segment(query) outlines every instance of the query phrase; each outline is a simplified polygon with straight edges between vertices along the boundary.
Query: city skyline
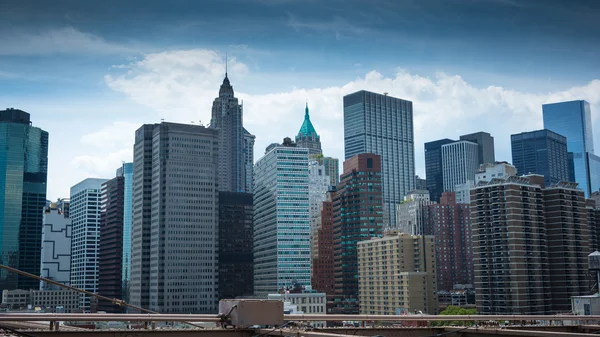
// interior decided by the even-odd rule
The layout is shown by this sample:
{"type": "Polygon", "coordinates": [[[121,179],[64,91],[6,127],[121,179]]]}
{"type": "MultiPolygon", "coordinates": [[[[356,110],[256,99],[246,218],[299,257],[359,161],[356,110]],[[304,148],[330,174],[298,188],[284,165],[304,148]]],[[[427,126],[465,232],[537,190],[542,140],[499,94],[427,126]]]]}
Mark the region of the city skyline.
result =
{"type": "Polygon", "coordinates": [[[143,124],[159,121],[209,123],[211,103],[223,78],[225,53],[229,54],[229,76],[245,106],[245,127],[255,135],[258,150],[286,135],[294,135],[302,119],[306,100],[310,104],[312,121],[321,138],[324,154],[342,159],[342,96],[358,90],[370,90],[414,102],[416,174],[424,177],[423,142],[479,131],[494,133],[498,160],[510,160],[510,134],[542,128],[541,104],[582,98],[591,104],[593,124],[597,128],[600,105],[600,82],[593,71],[599,64],[594,38],[599,29],[587,19],[597,3],[583,1],[567,4],[557,1],[488,1],[481,3],[459,0],[442,3],[382,2],[370,9],[352,1],[346,11],[334,3],[322,7],[313,2],[269,1],[247,4],[231,0],[198,10],[198,5],[175,3],[167,13],[163,4],[149,2],[142,20],[131,20],[129,11],[115,5],[97,9],[94,4],[76,4],[60,1],[50,8],[40,1],[29,0],[18,7],[6,1],[1,14],[0,57],[0,106],[24,109],[35,117],[36,125],[50,132],[48,200],[68,196],[68,187],[87,177],[112,178],[113,168],[132,159],[134,131],[143,124]],[[562,30],[551,23],[557,20],[570,20],[569,30],[562,30]],[[160,25],[154,25],[156,12],[164,14],[160,25]],[[239,15],[244,12],[254,14],[242,20],[239,15]],[[493,44],[486,36],[498,33],[493,44]],[[274,124],[283,132],[269,132],[274,124]],[[397,54],[398,47],[412,52],[397,54]],[[365,16],[356,15],[358,5],[365,16]],[[510,14],[511,21],[498,21],[510,14]],[[473,15],[482,20],[464,20],[473,15]],[[227,24],[214,25],[217,18],[227,24]]]}

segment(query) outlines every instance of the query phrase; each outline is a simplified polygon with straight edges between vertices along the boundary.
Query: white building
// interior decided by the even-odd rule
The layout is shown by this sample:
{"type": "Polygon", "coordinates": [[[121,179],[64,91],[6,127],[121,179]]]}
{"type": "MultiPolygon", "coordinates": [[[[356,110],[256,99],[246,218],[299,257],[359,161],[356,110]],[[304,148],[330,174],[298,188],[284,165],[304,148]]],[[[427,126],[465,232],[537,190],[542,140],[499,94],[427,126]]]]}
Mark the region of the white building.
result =
{"type": "Polygon", "coordinates": [[[475,184],[477,184],[481,181],[489,182],[493,179],[498,178],[504,179],[509,176],[513,176],[517,175],[517,168],[514,166],[506,162],[497,162],[491,163],[482,164],[477,171],[475,177],[475,184]]]}
{"type": "MultiPolygon", "coordinates": [[[[71,262],[71,247],[72,229],[71,220],[68,214],[64,211],[65,207],[68,211],[68,200],[61,199],[60,206],[56,203],[52,203],[44,209],[42,235],[41,262],[41,276],[68,285],[70,284],[71,262]]],[[[44,282],[40,282],[40,289],[45,290],[61,288],[44,282]]]]}
{"type": "Polygon", "coordinates": [[[416,190],[410,192],[404,197],[404,201],[397,206],[397,212],[396,219],[397,219],[396,228],[400,231],[412,235],[424,235],[423,210],[423,206],[433,204],[430,200],[430,196],[428,190],[416,190]]]}
{"type": "Polygon", "coordinates": [[[308,178],[310,217],[311,228],[315,228],[317,221],[320,216],[322,203],[326,200],[326,195],[330,185],[330,177],[325,173],[327,172],[325,166],[320,164],[317,160],[308,162],[308,167],[309,173],[308,178]]]}
{"type": "Polygon", "coordinates": [[[443,186],[444,191],[455,191],[456,186],[460,184],[464,184],[475,180],[475,174],[479,167],[478,156],[479,145],[469,141],[462,140],[441,146],[442,154],[443,186]]]}
{"type": "Polygon", "coordinates": [[[264,296],[278,291],[295,280],[305,285],[309,285],[311,280],[310,237],[310,225],[308,149],[296,147],[287,137],[282,145],[272,144],[268,147],[264,156],[257,161],[254,168],[255,184],[254,189],[254,293],[258,296],[264,296]]]}
{"type": "MultiPolygon", "coordinates": [[[[284,302],[284,312],[288,314],[326,314],[326,294],[317,292],[308,291],[304,291],[300,293],[268,294],[266,299],[273,300],[279,300],[284,302]]],[[[324,327],[326,322],[317,321],[312,323],[313,326],[324,327]]]]}
{"type": "MultiPolygon", "coordinates": [[[[70,191],[70,215],[72,226],[71,251],[71,277],[70,282],[72,286],[95,293],[98,289],[99,247],[99,233],[101,209],[101,186],[107,179],[88,178],[73,186],[70,191]]],[[[90,309],[90,300],[89,296],[81,295],[80,300],[80,307],[83,309],[90,309]]]]}

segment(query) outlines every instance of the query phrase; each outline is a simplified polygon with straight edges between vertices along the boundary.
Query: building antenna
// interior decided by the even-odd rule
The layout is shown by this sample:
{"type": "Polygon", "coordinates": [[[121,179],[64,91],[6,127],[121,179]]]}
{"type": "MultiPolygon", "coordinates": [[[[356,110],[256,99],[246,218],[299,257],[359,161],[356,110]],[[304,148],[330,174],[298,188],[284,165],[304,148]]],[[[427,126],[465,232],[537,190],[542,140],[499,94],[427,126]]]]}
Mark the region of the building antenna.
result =
{"type": "Polygon", "coordinates": [[[227,77],[228,69],[228,56],[226,51],[225,64],[225,77],[227,77]]]}

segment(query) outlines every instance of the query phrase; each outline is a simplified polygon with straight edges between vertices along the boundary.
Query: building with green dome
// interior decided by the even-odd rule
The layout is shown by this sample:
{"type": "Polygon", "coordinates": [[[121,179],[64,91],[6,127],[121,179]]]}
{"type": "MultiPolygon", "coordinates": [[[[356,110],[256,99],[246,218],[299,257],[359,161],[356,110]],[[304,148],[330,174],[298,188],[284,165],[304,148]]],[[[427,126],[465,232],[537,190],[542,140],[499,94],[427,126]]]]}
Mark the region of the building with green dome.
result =
{"type": "Polygon", "coordinates": [[[321,144],[320,137],[317,133],[310,119],[308,105],[306,104],[304,120],[302,125],[295,139],[297,147],[305,148],[309,148],[309,155],[313,155],[322,154],[321,144]]]}

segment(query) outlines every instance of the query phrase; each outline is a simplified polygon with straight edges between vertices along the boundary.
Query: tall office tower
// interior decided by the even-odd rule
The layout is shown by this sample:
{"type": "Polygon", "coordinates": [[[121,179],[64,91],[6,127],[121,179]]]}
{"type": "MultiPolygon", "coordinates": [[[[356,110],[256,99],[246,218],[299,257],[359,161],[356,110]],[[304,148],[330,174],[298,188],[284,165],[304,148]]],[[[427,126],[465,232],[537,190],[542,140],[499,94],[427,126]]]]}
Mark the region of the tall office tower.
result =
{"type": "Polygon", "coordinates": [[[254,144],[254,139],[243,126],[243,106],[238,103],[238,99],[234,96],[234,92],[226,73],[222,85],[220,86],[219,95],[213,102],[210,128],[219,130],[219,152],[218,159],[219,161],[218,190],[224,192],[246,192],[247,185],[249,181],[248,175],[253,174],[247,171],[249,153],[254,151],[246,147],[254,144]]]}
{"type": "Polygon", "coordinates": [[[427,190],[427,183],[426,179],[422,179],[417,174],[415,177],[415,190],[427,190]]]}
{"type": "Polygon", "coordinates": [[[381,156],[369,153],[362,153],[349,158],[343,163],[344,170],[333,198],[334,247],[335,295],[333,312],[340,314],[358,314],[359,310],[358,295],[358,271],[357,242],[371,238],[381,236],[383,224],[383,192],[382,161],[381,156]]]}
{"type": "Polygon", "coordinates": [[[373,238],[358,243],[359,285],[360,314],[375,315],[401,315],[407,313],[414,313],[437,314],[438,304],[437,296],[435,244],[433,236],[414,236],[396,231],[388,231],[380,238],[373,238]]]}
{"type": "Polygon", "coordinates": [[[429,190],[431,201],[439,202],[441,195],[444,191],[444,187],[442,159],[442,146],[448,144],[454,143],[456,141],[449,139],[443,139],[430,142],[424,144],[425,152],[425,160],[426,178],[427,190],[429,190]]]}
{"type": "Polygon", "coordinates": [[[254,168],[255,175],[254,202],[254,294],[258,296],[276,292],[280,289],[289,285],[294,279],[303,285],[310,285],[311,281],[310,235],[308,169],[308,149],[296,147],[295,143],[289,138],[285,138],[283,143],[269,146],[264,156],[258,160],[254,168]]]}
{"type": "Polygon", "coordinates": [[[303,148],[309,148],[309,155],[322,154],[320,138],[310,120],[309,111],[308,105],[306,103],[305,111],[304,120],[302,125],[295,139],[297,146],[303,148]]]}
{"type": "Polygon", "coordinates": [[[579,184],[579,188],[583,189],[586,197],[590,196],[592,192],[600,188],[600,175],[597,178],[590,175],[590,162],[588,152],[594,161],[592,171],[600,170],[600,168],[595,168],[597,156],[594,156],[594,148],[590,106],[588,102],[581,100],[576,101],[562,102],[543,105],[543,115],[544,129],[547,129],[566,137],[567,143],[567,150],[572,153],[573,160],[572,164],[575,181],[579,184]]]}
{"type": "MultiPolygon", "coordinates": [[[[0,143],[2,147],[0,155],[0,263],[15,268],[37,275],[40,269],[42,220],[44,207],[46,203],[46,191],[48,156],[48,133],[37,127],[32,127],[29,113],[16,109],[0,110],[0,143]]],[[[39,288],[39,281],[2,270],[0,274],[0,289],[10,290],[19,288],[27,290],[39,288]]]]}
{"type": "Polygon", "coordinates": [[[254,160],[254,152],[255,136],[251,134],[244,128],[244,143],[245,167],[246,182],[245,191],[247,193],[253,193],[254,178],[253,174],[254,160]]]}
{"type": "Polygon", "coordinates": [[[443,186],[444,191],[454,191],[456,186],[457,185],[475,181],[475,174],[479,167],[478,160],[478,153],[479,145],[475,143],[461,140],[453,143],[441,146],[442,154],[443,186]]]}
{"type": "Polygon", "coordinates": [[[219,192],[219,257],[218,261],[219,273],[219,299],[231,299],[241,296],[248,296],[253,295],[253,206],[253,195],[249,193],[219,192]]]}
{"type": "MultiPolygon", "coordinates": [[[[122,278],[124,254],[123,255],[124,247],[123,243],[124,231],[124,220],[125,182],[123,176],[118,176],[102,184],[101,195],[101,209],[99,243],[99,253],[98,292],[104,296],[111,298],[121,298],[122,294],[122,278]]],[[[124,308],[107,301],[98,301],[98,310],[113,313],[122,313],[124,308]]]]}
{"type": "Polygon", "coordinates": [[[320,220],[317,222],[317,226],[312,230],[311,241],[311,254],[312,288],[318,291],[326,294],[328,313],[330,312],[332,306],[335,293],[334,247],[333,207],[333,197],[335,188],[327,192],[326,200],[322,203],[320,220]]]}
{"type": "Polygon", "coordinates": [[[123,192],[124,196],[123,203],[123,222],[122,245],[121,283],[121,298],[129,303],[129,284],[131,277],[131,262],[132,258],[131,253],[131,248],[133,208],[133,163],[123,163],[121,167],[117,169],[116,174],[117,177],[123,177],[123,192]]]}
{"type": "Polygon", "coordinates": [[[587,295],[590,291],[588,264],[587,256],[593,251],[590,247],[590,231],[588,225],[586,202],[583,191],[577,188],[577,183],[562,182],[543,189],[546,232],[548,251],[548,258],[551,294],[551,312],[557,314],[571,311],[571,296],[587,295]]]}
{"type": "Polygon", "coordinates": [[[344,97],[344,147],[346,160],[358,154],[365,153],[373,153],[381,156],[382,164],[384,215],[386,224],[391,225],[396,224],[396,207],[407,193],[415,188],[414,134],[413,125],[413,102],[362,90],[344,97]]]}
{"type": "Polygon", "coordinates": [[[546,234],[543,209],[544,201],[542,188],[543,176],[516,177],[512,176],[505,179],[493,179],[486,184],[483,180],[471,190],[471,211],[476,299],[477,311],[482,314],[547,314],[550,310],[550,288],[546,234]]]}
{"type": "Polygon", "coordinates": [[[460,136],[460,140],[465,140],[474,143],[478,144],[478,164],[492,163],[496,162],[495,161],[494,138],[488,133],[484,132],[476,132],[476,133],[465,135],[460,136]]]}
{"type": "MultiPolygon", "coordinates": [[[[72,231],[71,220],[69,217],[57,203],[52,203],[44,209],[43,220],[41,256],[41,276],[65,284],[70,284],[71,261],[71,245],[72,231]]],[[[57,290],[61,289],[60,287],[50,284],[44,282],[40,282],[40,290],[57,290]]],[[[59,199],[60,203],[63,207],[69,203],[68,199],[59,199]]]]}
{"type": "Polygon", "coordinates": [[[456,284],[474,284],[473,248],[473,243],[470,216],[470,209],[468,204],[461,204],[456,201],[455,192],[444,192],[438,204],[431,204],[424,207],[423,214],[425,231],[425,235],[433,235],[435,242],[437,273],[438,290],[452,291],[456,284]]]}
{"type": "Polygon", "coordinates": [[[314,160],[308,162],[308,169],[309,173],[308,178],[309,202],[309,214],[311,229],[315,228],[317,219],[321,217],[321,208],[322,204],[326,199],[326,194],[330,187],[330,179],[326,174],[325,167],[314,160]]]}
{"type": "MultiPolygon", "coordinates": [[[[107,179],[88,178],[71,187],[70,192],[70,216],[72,224],[71,255],[71,278],[70,282],[72,286],[81,289],[94,293],[98,292],[99,262],[99,234],[101,218],[101,193],[102,185],[107,179]]],[[[80,297],[80,307],[83,309],[89,309],[91,305],[91,298],[85,294],[80,297]]]]}
{"type": "Polygon", "coordinates": [[[188,125],[163,122],[159,124],[145,124],[136,131],[134,150],[132,243],[132,265],[130,287],[131,302],[138,305],[145,304],[151,310],[167,313],[213,313],[217,310],[218,272],[218,193],[216,181],[220,172],[218,168],[219,138],[218,130],[196,125],[188,125]]]}
{"type": "Polygon", "coordinates": [[[397,206],[397,223],[394,227],[398,229],[401,233],[406,233],[410,235],[423,235],[424,233],[423,210],[424,206],[432,204],[429,197],[429,192],[426,190],[417,190],[409,192],[405,197],[403,201],[397,206]]]}
{"type": "Polygon", "coordinates": [[[539,174],[544,176],[546,187],[561,181],[569,181],[569,163],[567,149],[567,138],[549,130],[544,129],[540,130],[520,133],[511,135],[511,142],[512,158],[513,164],[521,174],[539,174]]]}
{"type": "Polygon", "coordinates": [[[311,158],[317,161],[321,165],[323,165],[325,169],[325,173],[330,179],[330,186],[337,186],[339,183],[339,161],[337,158],[329,157],[325,157],[322,155],[312,155],[311,158]]]}

